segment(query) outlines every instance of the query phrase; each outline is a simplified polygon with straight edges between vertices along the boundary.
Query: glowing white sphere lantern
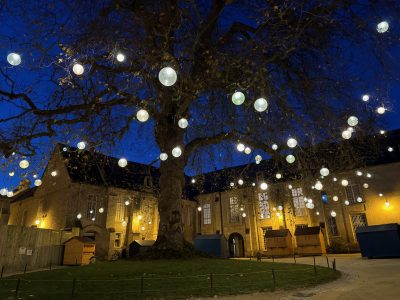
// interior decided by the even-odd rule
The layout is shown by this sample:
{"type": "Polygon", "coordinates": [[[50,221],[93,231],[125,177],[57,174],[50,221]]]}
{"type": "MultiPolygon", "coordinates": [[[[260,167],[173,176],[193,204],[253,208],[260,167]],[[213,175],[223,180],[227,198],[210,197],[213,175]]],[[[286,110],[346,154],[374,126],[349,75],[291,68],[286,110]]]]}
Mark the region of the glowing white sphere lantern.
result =
{"type": "Polygon", "coordinates": [[[360,203],[364,200],[360,197],[357,197],[356,201],[359,203],[360,203]]]}
{"type": "Polygon", "coordinates": [[[82,141],[77,143],[77,148],[81,150],[84,150],[86,147],[86,143],[82,141]]]}
{"type": "Polygon", "coordinates": [[[344,130],[342,133],[342,138],[345,139],[350,139],[352,135],[351,131],[347,130],[344,130]]]}
{"type": "Polygon", "coordinates": [[[370,97],[368,94],[364,94],[362,97],[362,100],[365,102],[369,101],[370,97]]]}
{"type": "Polygon", "coordinates": [[[348,125],[353,127],[357,125],[358,123],[358,118],[354,116],[350,116],[347,121],[348,125]]]}
{"type": "Polygon", "coordinates": [[[34,185],[37,186],[37,187],[42,185],[42,180],[41,179],[37,179],[34,181],[34,185]]]}
{"type": "Polygon", "coordinates": [[[8,190],[6,188],[2,188],[1,190],[0,188],[0,195],[5,196],[7,195],[8,190]]]}
{"type": "Polygon", "coordinates": [[[369,184],[368,183],[364,183],[363,186],[365,189],[369,188],[369,184]]]}
{"type": "Polygon", "coordinates": [[[104,208],[102,207],[99,208],[99,213],[104,213],[104,208]]]}
{"type": "Polygon", "coordinates": [[[379,106],[376,110],[377,113],[382,115],[383,114],[386,112],[386,108],[382,106],[380,108],[379,106]]]}
{"type": "Polygon", "coordinates": [[[251,152],[251,148],[250,147],[246,147],[244,150],[245,154],[250,154],[251,152]]]}
{"type": "Polygon", "coordinates": [[[168,154],[166,153],[161,153],[159,157],[161,161],[164,161],[168,159],[168,154]]]}
{"type": "Polygon", "coordinates": [[[341,185],[345,187],[348,186],[349,183],[348,180],[344,179],[341,181],[341,185]]]}
{"type": "Polygon", "coordinates": [[[10,177],[13,177],[15,175],[14,171],[10,171],[9,174],[10,177]]]}
{"type": "Polygon", "coordinates": [[[333,198],[333,202],[334,200],[335,202],[339,200],[338,196],[333,196],[332,200],[333,198]]]}
{"type": "Polygon", "coordinates": [[[255,158],[256,164],[259,164],[262,160],[262,156],[260,155],[256,155],[255,158]]]}
{"type": "Polygon", "coordinates": [[[361,176],[364,174],[362,172],[358,170],[357,172],[356,170],[356,174],[357,176],[361,176]]]}
{"type": "Polygon", "coordinates": [[[243,152],[245,149],[245,145],[241,143],[237,144],[237,149],[239,152],[243,152]]]}
{"type": "Polygon", "coordinates": [[[268,184],[264,182],[263,181],[260,185],[260,189],[263,190],[267,190],[268,188],[268,184]]]}
{"type": "Polygon", "coordinates": [[[118,62],[122,62],[125,61],[125,55],[122,53],[118,53],[116,56],[116,58],[118,62]]]}
{"type": "Polygon", "coordinates": [[[378,23],[376,27],[377,32],[380,33],[384,33],[388,31],[389,27],[389,23],[387,21],[383,21],[379,23],[378,23]]]}
{"type": "Polygon", "coordinates": [[[306,207],[309,209],[314,209],[315,205],[312,203],[306,203],[306,207]]]}
{"type": "Polygon", "coordinates": [[[293,138],[289,138],[287,141],[287,143],[288,147],[293,148],[297,146],[297,140],[293,138]]]}
{"type": "Polygon", "coordinates": [[[14,66],[18,66],[21,62],[21,56],[17,53],[9,53],[7,56],[7,60],[10,65],[14,66]]]}
{"type": "Polygon", "coordinates": [[[286,156],[286,161],[291,164],[295,162],[295,158],[294,155],[290,154],[286,156]]]}
{"type": "Polygon", "coordinates": [[[350,203],[348,200],[345,200],[344,203],[347,207],[350,203]]]}
{"type": "Polygon", "coordinates": [[[273,144],[271,148],[275,151],[278,149],[278,145],[277,144],[273,144]]]}
{"type": "Polygon", "coordinates": [[[188,122],[186,118],[181,118],[178,122],[178,126],[183,129],[187,128],[188,126],[188,122]]]}
{"type": "Polygon", "coordinates": [[[276,173],[276,175],[275,175],[277,179],[281,179],[282,178],[282,174],[280,173],[276,173]]]}
{"type": "Polygon", "coordinates": [[[80,63],[75,63],[73,66],[72,71],[73,69],[73,73],[79,76],[83,74],[84,73],[84,69],[83,65],[79,64],[80,63]]]}
{"type": "Polygon", "coordinates": [[[335,216],[337,215],[335,211],[331,211],[330,215],[333,217],[337,217],[335,216]]]}
{"type": "Polygon", "coordinates": [[[314,186],[316,188],[314,189],[321,190],[323,189],[323,186],[321,182],[319,181],[317,181],[314,186]]]}
{"type": "Polygon", "coordinates": [[[177,74],[175,70],[173,68],[169,67],[163,67],[159,72],[158,78],[162,85],[167,86],[171,86],[175,84],[177,80],[177,74]]]}
{"type": "Polygon", "coordinates": [[[78,213],[76,217],[78,218],[76,219],[81,219],[82,218],[82,214],[78,213]]]}
{"type": "Polygon", "coordinates": [[[388,147],[387,151],[388,149],[388,152],[393,152],[394,150],[394,148],[392,147],[388,147]]]}
{"type": "Polygon", "coordinates": [[[126,167],[128,163],[126,159],[124,158],[120,158],[118,161],[118,166],[122,168],[126,167]]]}
{"type": "Polygon", "coordinates": [[[268,103],[266,99],[262,98],[258,98],[254,103],[254,107],[256,111],[261,112],[265,111],[268,107],[268,103]]]}
{"type": "Polygon", "coordinates": [[[172,154],[174,158],[175,157],[176,158],[181,156],[182,152],[181,148],[178,146],[176,148],[175,146],[172,150],[172,154]]]}
{"type": "Polygon", "coordinates": [[[12,198],[14,194],[13,191],[8,191],[7,193],[7,197],[11,198],[11,196],[12,198]]]}
{"type": "Polygon", "coordinates": [[[239,179],[238,182],[239,185],[243,185],[244,183],[245,182],[241,179],[239,179]]]}
{"type": "Polygon", "coordinates": [[[21,160],[19,164],[20,168],[25,169],[29,167],[29,163],[28,160],[24,160],[26,159],[22,160],[21,160]]]}
{"type": "Polygon", "coordinates": [[[51,172],[51,176],[54,177],[58,175],[58,172],[55,170],[51,172]]]}
{"type": "Polygon", "coordinates": [[[232,102],[236,105],[240,105],[244,103],[245,99],[245,95],[242,92],[238,91],[234,93],[231,98],[232,102]]]}
{"type": "Polygon", "coordinates": [[[320,169],[320,174],[325,177],[329,175],[330,172],[328,168],[324,167],[320,169]]]}
{"type": "Polygon", "coordinates": [[[149,114],[145,109],[141,109],[137,112],[136,116],[138,120],[138,121],[142,122],[146,122],[149,118],[149,114]]]}

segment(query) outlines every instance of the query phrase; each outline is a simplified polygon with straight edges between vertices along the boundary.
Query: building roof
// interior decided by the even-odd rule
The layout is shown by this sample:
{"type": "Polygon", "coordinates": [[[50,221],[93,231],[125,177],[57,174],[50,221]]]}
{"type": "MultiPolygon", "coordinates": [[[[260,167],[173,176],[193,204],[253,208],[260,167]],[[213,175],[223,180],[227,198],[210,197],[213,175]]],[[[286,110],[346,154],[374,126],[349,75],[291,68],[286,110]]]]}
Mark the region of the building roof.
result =
{"type": "Polygon", "coordinates": [[[12,197],[11,198],[11,202],[14,202],[21,201],[33,196],[37,188],[38,187],[32,187],[34,188],[29,188],[20,192],[12,197]]]}
{"type": "Polygon", "coordinates": [[[159,171],[157,168],[143,164],[129,161],[126,167],[123,168],[118,166],[118,159],[94,151],[80,150],[76,148],[63,145],[59,145],[59,149],[68,171],[70,177],[73,182],[77,182],[105,186],[110,186],[124,189],[139,190],[144,187],[146,177],[150,177],[154,186],[157,187],[159,178],[159,171]]]}
{"type": "Polygon", "coordinates": [[[320,226],[315,226],[313,227],[297,227],[294,234],[295,236],[312,235],[318,235],[321,231],[321,230],[320,226]]]}
{"type": "Polygon", "coordinates": [[[266,230],[265,233],[265,237],[268,238],[282,237],[291,236],[289,229],[281,229],[277,230],[266,230]]]}
{"type": "Polygon", "coordinates": [[[155,242],[155,240],[135,240],[130,244],[134,244],[135,243],[143,247],[149,247],[153,246],[153,245],[155,242]]]}

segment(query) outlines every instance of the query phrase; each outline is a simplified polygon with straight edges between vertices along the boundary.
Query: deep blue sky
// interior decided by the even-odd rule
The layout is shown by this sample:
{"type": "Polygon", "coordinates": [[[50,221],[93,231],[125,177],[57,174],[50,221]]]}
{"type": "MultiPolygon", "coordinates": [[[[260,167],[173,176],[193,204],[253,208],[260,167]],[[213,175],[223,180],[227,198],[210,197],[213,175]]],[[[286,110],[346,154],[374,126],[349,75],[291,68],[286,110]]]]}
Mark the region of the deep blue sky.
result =
{"type": "MultiPolygon", "coordinates": [[[[28,86],[35,82],[35,93],[36,97],[47,97],[50,87],[44,82],[36,82],[37,74],[33,74],[26,68],[26,62],[32,63],[35,59],[35,51],[30,52],[25,47],[22,51],[20,45],[29,38],[27,35],[29,31],[22,26],[21,20],[16,17],[10,17],[7,13],[0,16],[0,34],[2,43],[0,45],[0,68],[7,68],[13,78],[23,86],[28,86]],[[21,54],[23,61],[21,65],[10,70],[6,58],[7,54],[11,52],[17,52],[21,54]]],[[[116,148],[107,151],[117,157],[125,157],[129,160],[145,163],[149,163],[155,160],[158,156],[160,152],[154,140],[153,133],[152,122],[142,125],[134,125],[126,136],[116,148]]],[[[387,130],[400,128],[400,81],[394,82],[384,93],[376,94],[377,83],[371,77],[365,84],[371,88],[364,91],[354,91],[355,96],[353,101],[361,101],[361,97],[363,93],[368,93],[372,95],[372,100],[376,104],[381,101],[378,97],[384,97],[384,101],[390,103],[389,112],[382,117],[383,123],[383,128],[387,130]]],[[[5,187],[12,188],[16,186],[21,178],[25,177],[32,179],[32,173],[41,173],[46,162],[47,157],[41,154],[33,158],[29,158],[31,165],[27,174],[17,167],[20,157],[11,162],[1,159],[0,188],[5,187]],[[8,176],[9,171],[16,171],[13,177],[8,176]]],[[[209,165],[202,169],[202,171],[209,171],[216,168],[253,162],[257,151],[253,151],[252,155],[249,156],[235,151],[225,151],[223,147],[219,147],[214,151],[216,158],[215,163],[209,165]],[[229,155],[229,159],[225,158],[229,155]]],[[[0,112],[0,118],[7,116],[11,111],[12,108],[7,104],[1,103],[0,112]]],[[[394,47],[391,54],[398,61],[400,61],[400,47],[394,47]]],[[[48,153],[47,150],[48,141],[38,141],[38,148],[44,150],[44,153],[48,153]],[[39,145],[43,142],[43,146],[39,145]]],[[[390,30],[387,35],[399,30],[397,21],[392,20],[390,30]]],[[[59,140],[60,142],[69,143],[75,147],[78,140],[59,140]]],[[[196,173],[199,169],[188,168],[187,173],[196,173]]],[[[366,62],[365,68],[373,71],[374,65],[370,65],[366,62]]],[[[234,148],[234,143],[227,143],[225,147],[234,148]]],[[[352,53],[352,55],[363,55],[363,53],[352,53]]],[[[375,27],[374,22],[370,26],[375,27]]],[[[388,15],[386,19],[391,20],[388,15]]]]}

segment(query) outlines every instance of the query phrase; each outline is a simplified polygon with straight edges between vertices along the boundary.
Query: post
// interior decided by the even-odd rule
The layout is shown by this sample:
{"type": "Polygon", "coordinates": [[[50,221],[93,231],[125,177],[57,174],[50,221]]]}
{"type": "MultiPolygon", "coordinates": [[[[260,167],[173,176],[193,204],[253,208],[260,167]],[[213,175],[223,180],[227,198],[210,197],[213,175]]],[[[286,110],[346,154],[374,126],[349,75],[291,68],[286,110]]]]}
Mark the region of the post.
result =
{"type": "Polygon", "coordinates": [[[295,265],[296,264],[297,264],[296,260],[295,253],[293,255],[295,265]]]}
{"type": "Polygon", "coordinates": [[[77,278],[74,278],[72,284],[71,298],[73,298],[75,293],[76,279],[77,278]]]}
{"type": "Polygon", "coordinates": [[[0,279],[3,278],[4,268],[4,266],[2,266],[0,275],[0,279]]]}
{"type": "Polygon", "coordinates": [[[18,297],[19,288],[20,284],[20,278],[18,278],[17,281],[17,283],[15,291],[15,296],[18,297]]]}
{"type": "Polygon", "coordinates": [[[273,268],[271,269],[272,273],[273,285],[273,290],[275,290],[276,286],[276,281],[275,272],[273,268]]]}
{"type": "Polygon", "coordinates": [[[144,292],[144,276],[142,273],[141,278],[140,291],[140,295],[142,296],[144,292]]]}
{"type": "Polygon", "coordinates": [[[327,255],[326,258],[327,266],[329,269],[329,260],[327,255]]]}
{"type": "Polygon", "coordinates": [[[313,256],[313,260],[314,274],[316,275],[317,272],[316,267],[315,256],[313,256]]]}
{"type": "Polygon", "coordinates": [[[25,276],[27,269],[27,264],[25,264],[24,271],[23,275],[24,274],[25,276]]]}
{"type": "Polygon", "coordinates": [[[210,273],[210,286],[211,296],[213,292],[213,275],[214,274],[210,273]]]}
{"type": "Polygon", "coordinates": [[[332,264],[332,270],[335,271],[336,271],[336,262],[335,257],[332,264]]]}

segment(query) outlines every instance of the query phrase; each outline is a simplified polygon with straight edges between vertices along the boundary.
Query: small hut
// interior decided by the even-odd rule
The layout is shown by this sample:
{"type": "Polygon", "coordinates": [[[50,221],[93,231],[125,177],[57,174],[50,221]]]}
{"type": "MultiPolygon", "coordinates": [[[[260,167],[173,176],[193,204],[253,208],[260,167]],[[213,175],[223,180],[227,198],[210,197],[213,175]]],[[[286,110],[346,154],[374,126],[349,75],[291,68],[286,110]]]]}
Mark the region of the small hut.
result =
{"type": "Polygon", "coordinates": [[[324,238],[320,226],[316,226],[312,227],[299,227],[295,229],[295,235],[297,246],[297,254],[306,256],[309,255],[321,255],[326,253],[324,238]]]}
{"type": "Polygon", "coordinates": [[[63,265],[85,265],[89,264],[91,259],[95,256],[95,241],[87,237],[81,237],[75,236],[65,242],[63,265]]]}
{"type": "Polygon", "coordinates": [[[144,253],[145,252],[155,243],[155,240],[134,240],[129,246],[129,255],[132,256],[133,256],[144,253]]]}
{"type": "Polygon", "coordinates": [[[279,230],[267,230],[265,233],[265,240],[267,247],[267,256],[275,257],[284,256],[288,256],[293,255],[293,250],[292,235],[288,229],[281,229],[279,230]]]}
{"type": "Polygon", "coordinates": [[[224,235],[218,234],[210,234],[206,235],[198,235],[194,240],[194,246],[196,251],[199,251],[204,252],[216,257],[225,258],[229,257],[228,244],[227,240],[224,235]]]}

